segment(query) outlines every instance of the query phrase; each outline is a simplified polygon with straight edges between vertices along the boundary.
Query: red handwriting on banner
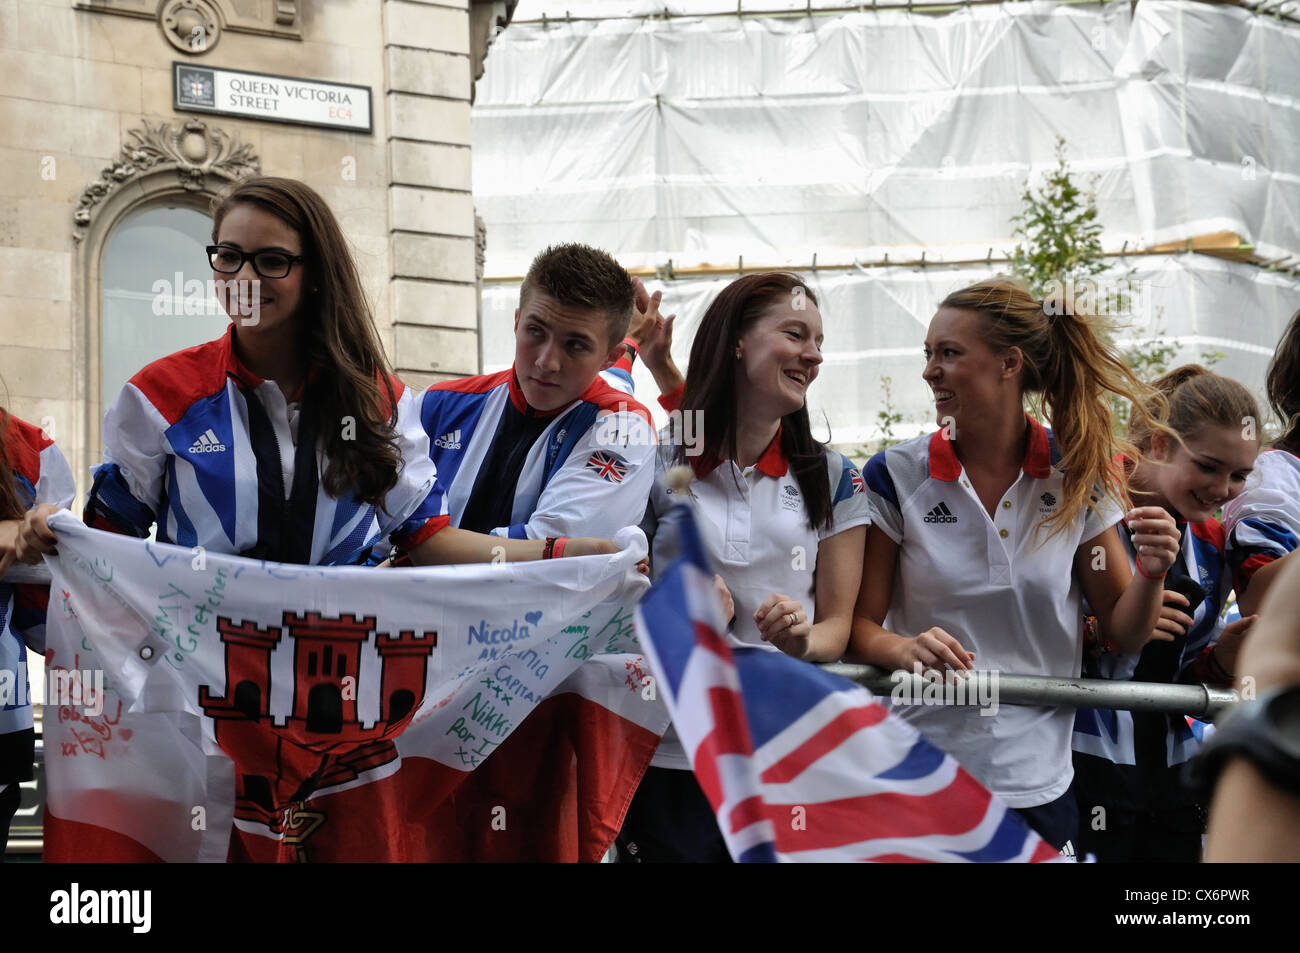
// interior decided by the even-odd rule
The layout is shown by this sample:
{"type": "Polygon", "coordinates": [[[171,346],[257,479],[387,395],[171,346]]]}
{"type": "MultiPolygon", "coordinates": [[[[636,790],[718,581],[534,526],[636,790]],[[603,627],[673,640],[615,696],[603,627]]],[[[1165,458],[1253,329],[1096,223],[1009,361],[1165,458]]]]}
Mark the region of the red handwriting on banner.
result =
{"type": "MultiPolygon", "coordinates": [[[[111,716],[106,707],[101,715],[92,716],[68,704],[58,707],[57,720],[59,724],[69,724],[69,732],[73,741],[60,741],[60,754],[64,756],[75,756],[81,753],[87,753],[103,759],[113,751],[105,747],[105,743],[114,739],[114,728],[120,722],[122,705],[120,699],[116,699],[111,716]]],[[[85,698],[82,671],[79,666],[79,654],[74,654],[74,667],[70,669],[63,666],[51,665],[48,671],[61,674],[62,684],[72,698],[85,698]]],[[[127,741],[130,736],[129,728],[118,732],[117,741],[127,741]]]]}

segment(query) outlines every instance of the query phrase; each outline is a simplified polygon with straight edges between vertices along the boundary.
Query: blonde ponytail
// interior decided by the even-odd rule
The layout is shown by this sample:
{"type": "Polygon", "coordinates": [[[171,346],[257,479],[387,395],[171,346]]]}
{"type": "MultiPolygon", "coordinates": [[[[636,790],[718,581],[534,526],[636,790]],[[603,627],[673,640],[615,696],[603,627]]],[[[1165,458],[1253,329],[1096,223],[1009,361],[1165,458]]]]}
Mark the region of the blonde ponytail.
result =
{"type": "Polygon", "coordinates": [[[1061,456],[1057,466],[1064,474],[1063,497],[1057,513],[1045,520],[1052,536],[1065,529],[1086,506],[1094,509],[1104,495],[1124,509],[1129,504],[1114,461],[1120,453],[1136,461],[1142,454],[1128,441],[1114,437],[1113,416],[1107,395],[1111,393],[1136,405],[1138,414],[1152,427],[1165,430],[1166,407],[1164,397],[1138,381],[1119,352],[1106,339],[1095,318],[1077,313],[1069,301],[1061,299],[1038,300],[1024,286],[1007,279],[991,279],[950,294],[940,306],[978,312],[988,319],[986,342],[995,353],[1017,346],[1024,356],[1022,394],[1035,396],[1053,430],[1061,456]]]}

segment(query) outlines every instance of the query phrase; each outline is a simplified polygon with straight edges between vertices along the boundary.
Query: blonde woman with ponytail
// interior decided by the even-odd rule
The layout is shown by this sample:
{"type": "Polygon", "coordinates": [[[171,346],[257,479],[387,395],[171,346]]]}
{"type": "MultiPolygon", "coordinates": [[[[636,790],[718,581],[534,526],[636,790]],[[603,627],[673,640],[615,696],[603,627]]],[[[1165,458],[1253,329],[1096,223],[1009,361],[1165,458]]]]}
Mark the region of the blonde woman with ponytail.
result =
{"type": "MultiPolygon", "coordinates": [[[[864,474],[873,508],[849,658],[894,669],[964,672],[974,669],[1077,678],[1082,658],[1081,600],[1086,595],[1104,638],[1128,652],[1138,652],[1148,640],[1173,638],[1158,630],[1164,575],[1178,555],[1179,534],[1173,518],[1157,505],[1128,511],[1112,462],[1118,451],[1136,452],[1114,439],[1107,396],[1114,393],[1134,402],[1143,416],[1147,392],[1086,316],[1072,314],[1067,301],[1039,301],[1014,282],[990,279],[947,296],[932,319],[925,341],[925,379],[934,393],[938,430],[874,455],[864,474]],[[1115,524],[1125,515],[1137,556],[1134,575],[1115,524]],[[1035,396],[1052,431],[1025,413],[1025,401],[1035,396]]],[[[971,707],[901,707],[899,712],[1020,813],[1046,840],[1062,848],[1076,836],[1078,814],[1071,793],[1070,737],[1074,714],[1070,708],[1010,706],[971,707]]]]}

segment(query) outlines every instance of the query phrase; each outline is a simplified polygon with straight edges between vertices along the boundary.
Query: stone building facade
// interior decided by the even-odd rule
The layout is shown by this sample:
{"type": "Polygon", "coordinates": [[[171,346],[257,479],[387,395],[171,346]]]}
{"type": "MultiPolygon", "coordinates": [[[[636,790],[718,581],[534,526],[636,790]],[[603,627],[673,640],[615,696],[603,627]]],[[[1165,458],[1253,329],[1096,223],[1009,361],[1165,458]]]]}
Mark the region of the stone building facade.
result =
{"type": "MultiPolygon", "coordinates": [[[[0,0],[0,369],[5,407],[50,431],[74,467],[82,494],[101,449],[100,420],[135,356],[165,333],[191,337],[179,346],[211,339],[225,317],[209,314],[204,325],[179,308],[158,320],[158,297],[142,293],[151,278],[167,283],[172,272],[151,264],[152,249],[164,253],[181,215],[192,232],[202,232],[213,198],[237,179],[259,173],[303,179],[324,196],[338,216],[352,247],[390,357],[403,380],[414,387],[480,370],[478,287],[481,253],[471,192],[471,99],[490,39],[508,20],[514,1],[436,0],[0,0]],[[173,77],[176,63],[370,88],[370,131],[297,124],[177,108],[173,77]],[[140,341],[122,351],[123,326],[140,341]]],[[[207,279],[211,270],[189,253],[185,275],[207,279]]]]}

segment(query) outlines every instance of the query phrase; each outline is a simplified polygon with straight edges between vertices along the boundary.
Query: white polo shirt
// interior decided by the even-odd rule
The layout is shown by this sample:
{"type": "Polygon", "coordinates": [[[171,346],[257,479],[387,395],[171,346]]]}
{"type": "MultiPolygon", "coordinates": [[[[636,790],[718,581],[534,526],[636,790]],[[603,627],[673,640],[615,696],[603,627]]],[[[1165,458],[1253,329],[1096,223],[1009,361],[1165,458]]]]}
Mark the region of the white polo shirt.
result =
{"type": "MultiPolygon", "coordinates": [[[[820,541],[870,522],[870,510],[861,473],[847,457],[828,449],[823,453],[833,509],[830,527],[811,529],[798,480],[780,449],[780,431],[755,465],[741,469],[733,461],[695,463],[696,478],[689,487],[701,540],[717,573],[721,575],[735,601],[735,621],[729,641],[780,651],[762,639],[752,615],[773,591],[800,601],[809,620],[815,619],[814,573],[820,541]]],[[[679,499],[665,486],[664,473],[674,464],[670,432],[661,432],[656,477],[644,528],[651,537],[655,571],[661,571],[679,553],[678,535],[666,521],[660,527],[660,520],[679,499]]],[[[690,764],[671,727],[652,762],[655,766],[690,769],[690,764]]]]}
{"type": "MultiPolygon", "coordinates": [[[[1059,457],[1048,430],[1027,416],[1030,438],[1021,473],[999,501],[992,518],[984,508],[943,430],[905,442],[874,455],[864,471],[873,522],[901,547],[886,629],[911,638],[932,627],[941,627],[976,655],[975,667],[1004,673],[1079,677],[1082,651],[1081,589],[1071,570],[1078,546],[1114,525],[1123,516],[1119,507],[1104,499],[1051,539],[1037,523],[1056,512],[1063,498],[1063,474],[1053,467],[1059,457]]],[[[1074,709],[1001,705],[996,715],[984,716],[977,709],[912,705],[895,709],[1013,808],[1044,805],[1065,793],[1073,776],[1070,751],[1074,709]]]]}

